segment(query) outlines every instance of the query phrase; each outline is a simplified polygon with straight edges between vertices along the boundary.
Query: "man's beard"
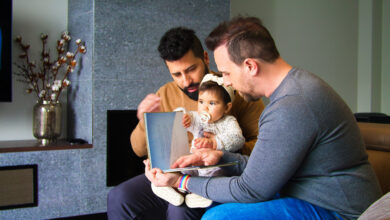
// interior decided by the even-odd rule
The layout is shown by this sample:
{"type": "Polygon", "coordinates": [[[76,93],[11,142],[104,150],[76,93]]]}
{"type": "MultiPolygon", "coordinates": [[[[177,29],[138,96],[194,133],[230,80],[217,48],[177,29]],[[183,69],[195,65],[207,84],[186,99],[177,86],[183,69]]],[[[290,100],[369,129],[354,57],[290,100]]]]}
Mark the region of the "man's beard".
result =
{"type": "Polygon", "coordinates": [[[189,93],[188,88],[193,87],[197,86],[195,87],[199,88],[200,83],[195,83],[193,84],[192,84],[188,87],[186,87],[182,89],[180,88],[189,98],[195,101],[199,100],[198,99],[199,92],[198,89],[194,92],[190,92],[189,93]]]}
{"type": "Polygon", "coordinates": [[[261,97],[262,96],[254,96],[253,94],[253,90],[251,86],[252,85],[247,85],[247,86],[249,90],[249,92],[242,92],[238,91],[239,95],[245,100],[249,102],[254,102],[258,101],[261,97]]]}
{"type": "Polygon", "coordinates": [[[244,93],[239,93],[239,94],[245,101],[250,102],[254,102],[259,100],[260,99],[252,96],[252,95],[244,93]]]}
{"type": "MultiPolygon", "coordinates": [[[[191,83],[188,87],[180,88],[189,98],[195,101],[198,101],[199,89],[200,83],[191,83]],[[194,92],[189,92],[188,89],[189,88],[193,87],[191,88],[195,87],[198,89],[194,92]]],[[[209,71],[209,70],[207,65],[205,64],[204,63],[205,67],[205,71],[204,75],[210,72],[209,71]]]]}

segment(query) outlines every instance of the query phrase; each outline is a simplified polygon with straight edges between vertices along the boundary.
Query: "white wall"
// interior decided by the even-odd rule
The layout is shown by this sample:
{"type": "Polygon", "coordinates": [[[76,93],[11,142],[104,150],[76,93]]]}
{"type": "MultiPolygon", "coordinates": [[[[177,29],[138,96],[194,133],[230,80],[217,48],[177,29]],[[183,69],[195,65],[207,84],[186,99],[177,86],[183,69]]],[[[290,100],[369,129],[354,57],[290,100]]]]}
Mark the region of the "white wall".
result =
{"type": "Polygon", "coordinates": [[[382,33],[381,35],[382,27],[382,0],[358,0],[359,10],[359,19],[358,46],[358,91],[357,95],[358,103],[358,112],[381,112],[381,100],[382,96],[381,91],[381,65],[382,33]]]}
{"type": "MultiPolygon", "coordinates": [[[[61,33],[67,29],[68,0],[13,0],[13,40],[17,35],[21,35],[25,41],[31,44],[30,50],[38,64],[39,58],[39,53],[41,49],[40,34],[45,33],[49,34],[48,45],[52,53],[55,52],[56,43],[61,33]]],[[[13,74],[13,86],[12,91],[13,95],[11,103],[0,102],[0,140],[13,140],[34,139],[32,132],[32,110],[36,100],[33,94],[27,94],[24,92],[25,84],[15,80],[16,76],[13,74]]],[[[60,96],[63,106],[63,122],[66,120],[66,92],[60,96]]],[[[14,43],[12,48],[13,58],[13,62],[18,62],[18,55],[20,51],[14,43]]],[[[65,127],[65,123],[63,123],[63,134],[65,135],[66,131],[65,127]]]]}
{"type": "Polygon", "coordinates": [[[381,52],[382,56],[381,62],[382,60],[381,77],[382,75],[381,86],[381,111],[386,113],[390,115],[390,100],[389,96],[390,92],[390,40],[390,0],[384,0],[382,10],[382,48],[381,52]]]}
{"type": "Polygon", "coordinates": [[[347,103],[353,112],[372,111],[379,111],[390,114],[390,103],[388,99],[389,90],[384,86],[390,84],[389,65],[385,62],[385,56],[389,57],[389,24],[385,10],[390,8],[388,0],[383,1],[383,20],[380,12],[376,13],[382,6],[382,0],[325,0],[231,0],[231,16],[242,15],[247,15],[259,17],[270,31],[274,38],[281,55],[286,61],[295,66],[301,67],[318,75],[331,85],[347,103]]]}

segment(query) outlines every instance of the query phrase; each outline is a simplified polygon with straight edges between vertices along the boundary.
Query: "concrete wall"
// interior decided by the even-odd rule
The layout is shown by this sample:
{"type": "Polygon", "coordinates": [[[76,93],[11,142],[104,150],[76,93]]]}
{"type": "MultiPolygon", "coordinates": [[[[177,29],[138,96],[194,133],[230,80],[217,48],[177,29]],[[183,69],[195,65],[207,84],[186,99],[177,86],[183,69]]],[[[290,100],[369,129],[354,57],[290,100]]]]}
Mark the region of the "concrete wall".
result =
{"type": "MultiPolygon", "coordinates": [[[[0,219],[45,219],[94,213],[105,212],[107,194],[110,188],[106,186],[106,124],[107,110],[122,109],[136,109],[138,104],[147,93],[154,92],[163,84],[171,79],[163,61],[158,57],[157,46],[160,38],[165,31],[172,27],[181,25],[193,28],[201,39],[205,38],[211,29],[221,21],[229,18],[230,1],[220,0],[209,1],[173,0],[160,1],[148,0],[139,1],[119,0],[69,0],[63,10],[68,13],[68,29],[75,38],[81,38],[87,42],[87,53],[80,61],[80,67],[71,75],[72,86],[68,92],[68,128],[70,136],[83,138],[94,144],[92,149],[26,152],[22,153],[0,153],[0,166],[5,166],[29,164],[38,164],[39,207],[4,210],[0,211],[0,219]]],[[[18,127],[12,131],[13,139],[26,137],[30,140],[31,136],[18,133],[18,127]]],[[[6,114],[10,122],[16,121],[19,116],[10,110],[6,114]]],[[[53,1],[52,8],[58,7],[57,1],[48,0],[39,3],[46,4],[53,1]]],[[[25,102],[24,98],[14,98],[14,102],[25,102]]],[[[30,127],[31,123],[25,118],[24,125],[30,127]]],[[[57,15],[52,14],[44,19],[50,20],[57,15]]],[[[25,11],[32,5],[26,3],[25,11]]],[[[27,110],[25,114],[29,114],[32,110],[27,110]]],[[[6,113],[0,108],[1,114],[6,113]]],[[[59,13],[62,19],[66,18],[59,13]]]]}
{"type": "Polygon", "coordinates": [[[384,0],[382,6],[382,37],[381,39],[382,43],[381,56],[381,66],[382,64],[381,73],[381,111],[390,114],[390,97],[389,99],[390,89],[390,60],[390,1],[384,0]]]}

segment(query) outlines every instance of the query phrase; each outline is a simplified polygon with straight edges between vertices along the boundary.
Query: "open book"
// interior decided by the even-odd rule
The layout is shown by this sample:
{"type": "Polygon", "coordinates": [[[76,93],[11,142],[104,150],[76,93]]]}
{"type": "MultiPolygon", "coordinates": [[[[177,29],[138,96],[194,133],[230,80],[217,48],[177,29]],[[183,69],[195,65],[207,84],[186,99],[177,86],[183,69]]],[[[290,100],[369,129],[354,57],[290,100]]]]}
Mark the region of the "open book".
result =
{"type": "Polygon", "coordinates": [[[216,167],[235,165],[237,162],[207,166],[194,166],[183,168],[170,169],[171,166],[179,157],[190,154],[190,147],[189,145],[187,131],[182,124],[183,112],[159,112],[155,113],[144,113],[144,118],[146,134],[148,154],[152,168],[159,168],[164,172],[175,172],[188,170],[201,169],[216,167]]]}

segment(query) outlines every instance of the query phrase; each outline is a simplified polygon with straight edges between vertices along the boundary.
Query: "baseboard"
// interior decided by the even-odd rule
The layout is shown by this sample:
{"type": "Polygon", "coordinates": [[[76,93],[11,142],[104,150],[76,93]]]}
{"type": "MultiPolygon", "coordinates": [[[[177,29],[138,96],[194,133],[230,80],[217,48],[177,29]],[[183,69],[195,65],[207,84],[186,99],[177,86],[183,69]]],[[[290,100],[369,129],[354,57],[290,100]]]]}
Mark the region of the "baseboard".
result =
{"type": "Polygon", "coordinates": [[[77,216],[66,217],[51,219],[54,220],[91,220],[89,219],[98,220],[107,220],[107,213],[96,213],[94,214],[83,215],[77,216]]]}

